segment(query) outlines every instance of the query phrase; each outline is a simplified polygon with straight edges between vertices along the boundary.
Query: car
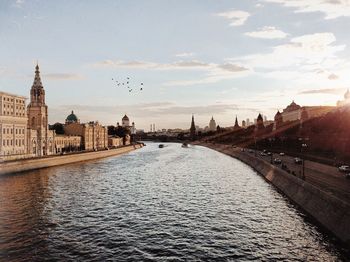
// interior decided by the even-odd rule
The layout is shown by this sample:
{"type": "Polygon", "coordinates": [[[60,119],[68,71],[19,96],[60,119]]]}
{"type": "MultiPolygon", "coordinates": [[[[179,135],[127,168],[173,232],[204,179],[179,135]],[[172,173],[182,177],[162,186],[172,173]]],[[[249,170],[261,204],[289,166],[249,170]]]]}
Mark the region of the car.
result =
{"type": "Polygon", "coordinates": [[[251,149],[249,149],[248,151],[249,153],[253,153],[255,152],[251,149]]]}
{"type": "Polygon", "coordinates": [[[282,163],[281,159],[277,158],[275,158],[273,162],[276,164],[281,164],[282,163]]]}
{"type": "Polygon", "coordinates": [[[260,155],[262,156],[266,156],[268,155],[264,152],[261,152],[260,155]]]}
{"type": "Polygon", "coordinates": [[[294,157],[294,163],[300,165],[302,164],[302,160],[300,158],[296,157],[295,159],[294,157]]]}
{"type": "Polygon", "coordinates": [[[346,173],[345,176],[345,178],[350,179],[350,173],[346,173]]]}
{"type": "Polygon", "coordinates": [[[273,154],[271,152],[267,152],[267,155],[270,156],[273,154]]]}
{"type": "Polygon", "coordinates": [[[265,149],[261,152],[266,153],[267,153],[267,150],[265,149]]]}
{"type": "Polygon", "coordinates": [[[337,169],[341,172],[350,172],[350,167],[347,165],[343,165],[341,166],[337,169]]]}
{"type": "Polygon", "coordinates": [[[281,156],[284,156],[286,154],[282,152],[278,154],[281,156]]]}
{"type": "Polygon", "coordinates": [[[236,145],[232,145],[233,148],[237,148],[237,146],[236,145]]]}

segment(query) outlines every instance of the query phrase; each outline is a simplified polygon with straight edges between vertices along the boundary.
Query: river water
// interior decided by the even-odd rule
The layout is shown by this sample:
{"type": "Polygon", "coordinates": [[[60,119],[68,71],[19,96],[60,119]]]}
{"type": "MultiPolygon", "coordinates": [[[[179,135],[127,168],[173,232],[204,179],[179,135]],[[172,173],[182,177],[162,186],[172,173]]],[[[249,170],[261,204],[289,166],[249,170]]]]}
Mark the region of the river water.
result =
{"type": "Polygon", "coordinates": [[[248,166],[232,158],[204,147],[195,146],[185,149],[179,144],[170,143],[160,150],[156,143],[150,143],[145,147],[126,155],[94,161],[38,170],[0,178],[0,261],[205,261],[289,260],[302,261],[309,260],[336,261],[349,259],[343,250],[338,249],[336,242],[311,223],[307,217],[248,166]]]}

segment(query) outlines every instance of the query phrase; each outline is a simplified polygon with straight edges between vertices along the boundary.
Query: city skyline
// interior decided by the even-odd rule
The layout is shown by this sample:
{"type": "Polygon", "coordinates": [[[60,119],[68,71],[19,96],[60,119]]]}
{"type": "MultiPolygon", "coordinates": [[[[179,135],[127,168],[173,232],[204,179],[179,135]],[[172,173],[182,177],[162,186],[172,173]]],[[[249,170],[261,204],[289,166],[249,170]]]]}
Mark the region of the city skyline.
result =
{"type": "Polygon", "coordinates": [[[49,123],[63,122],[72,109],[83,122],[97,120],[105,125],[116,124],[126,112],[134,120],[138,128],[148,130],[150,124],[155,123],[158,128],[189,128],[191,114],[195,114],[196,124],[203,127],[207,125],[212,115],[220,126],[233,126],[236,114],[240,123],[247,118],[252,120],[262,113],[272,119],[277,110],[285,108],[293,100],[302,105],[335,105],[350,85],[350,78],[346,72],[350,69],[349,37],[346,33],[345,26],[349,21],[350,7],[346,1],[300,1],[266,0],[235,3],[224,1],[217,3],[208,0],[199,5],[196,1],[176,2],[149,1],[136,3],[108,1],[101,3],[88,3],[64,1],[65,4],[39,1],[16,1],[0,2],[0,37],[1,41],[0,90],[28,97],[33,78],[34,66],[39,61],[49,112],[49,123]],[[130,93],[124,89],[116,87],[112,78],[124,81],[128,76],[136,83],[144,82],[144,92],[130,93]]]}

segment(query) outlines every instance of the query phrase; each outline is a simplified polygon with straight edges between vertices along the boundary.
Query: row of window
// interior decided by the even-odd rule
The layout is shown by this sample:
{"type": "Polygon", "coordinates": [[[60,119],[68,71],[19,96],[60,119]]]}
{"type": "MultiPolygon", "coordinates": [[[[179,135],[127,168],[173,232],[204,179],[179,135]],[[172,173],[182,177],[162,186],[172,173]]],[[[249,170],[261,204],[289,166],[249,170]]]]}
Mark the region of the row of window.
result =
{"type": "Polygon", "coordinates": [[[25,134],[25,129],[23,128],[14,128],[16,129],[8,128],[3,128],[3,134],[13,134],[13,130],[15,130],[15,134],[25,134]]]}
{"type": "MultiPolygon", "coordinates": [[[[13,111],[12,110],[10,111],[4,111],[3,115],[13,115],[13,111]]],[[[19,116],[25,116],[25,113],[23,112],[16,112],[16,114],[14,115],[19,116]]]]}
{"type": "MultiPolygon", "coordinates": [[[[13,98],[5,97],[3,97],[3,101],[6,101],[13,102],[14,100],[13,98]]],[[[17,103],[19,103],[24,104],[25,102],[25,100],[15,99],[16,104],[17,103]]]]}
{"type": "Polygon", "coordinates": [[[3,146],[13,146],[15,144],[17,146],[22,146],[26,145],[24,143],[24,139],[16,139],[14,144],[13,141],[13,140],[8,139],[4,139],[3,142],[3,146]]]}

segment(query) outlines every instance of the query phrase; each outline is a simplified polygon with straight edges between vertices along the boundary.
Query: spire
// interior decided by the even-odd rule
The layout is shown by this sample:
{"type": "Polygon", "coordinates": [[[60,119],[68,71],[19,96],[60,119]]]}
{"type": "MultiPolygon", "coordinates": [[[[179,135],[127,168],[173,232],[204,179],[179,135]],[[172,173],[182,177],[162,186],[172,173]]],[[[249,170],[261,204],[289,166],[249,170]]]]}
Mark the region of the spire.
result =
{"type": "Polygon", "coordinates": [[[194,140],[196,135],[196,131],[194,119],[194,115],[192,113],[192,118],[190,130],[190,136],[192,140],[194,140]]]}
{"type": "Polygon", "coordinates": [[[35,68],[35,74],[34,81],[32,87],[33,88],[43,88],[43,85],[41,81],[39,67],[38,62],[35,68]]]}
{"type": "Polygon", "coordinates": [[[237,114],[235,120],[234,130],[236,130],[240,128],[239,123],[238,125],[238,121],[237,114]]]}

